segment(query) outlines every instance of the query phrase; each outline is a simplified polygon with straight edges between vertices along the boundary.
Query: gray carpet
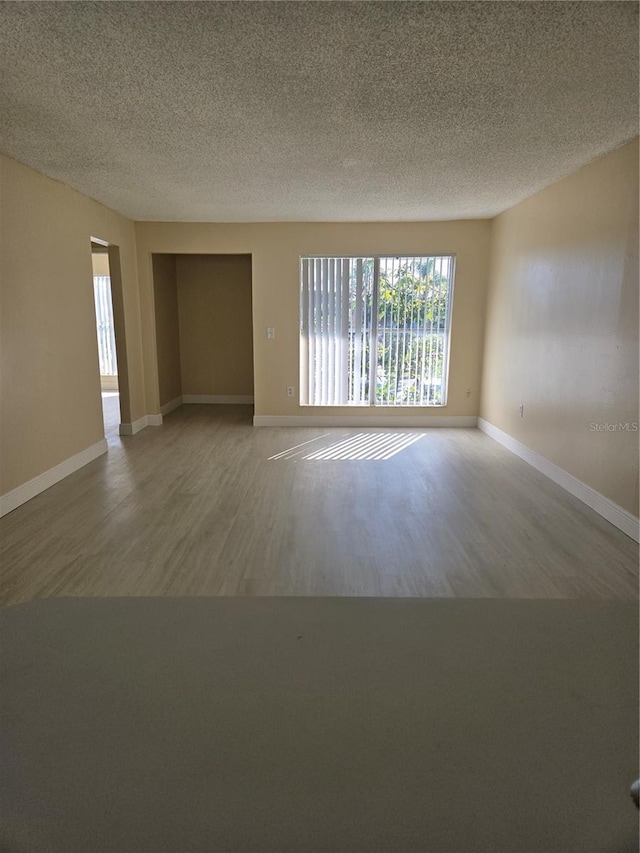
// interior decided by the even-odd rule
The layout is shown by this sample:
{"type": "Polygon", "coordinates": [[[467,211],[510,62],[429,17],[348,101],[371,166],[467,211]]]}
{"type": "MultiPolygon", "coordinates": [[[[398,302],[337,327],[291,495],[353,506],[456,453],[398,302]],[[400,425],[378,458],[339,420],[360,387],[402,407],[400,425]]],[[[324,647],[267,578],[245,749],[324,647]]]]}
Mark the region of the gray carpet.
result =
{"type": "Polygon", "coordinates": [[[141,599],[50,599],[0,611],[2,662],[2,823],[0,849],[6,853],[113,853],[356,852],[495,853],[629,853],[637,848],[637,814],[627,792],[637,774],[637,605],[620,602],[269,598],[141,599]]]}

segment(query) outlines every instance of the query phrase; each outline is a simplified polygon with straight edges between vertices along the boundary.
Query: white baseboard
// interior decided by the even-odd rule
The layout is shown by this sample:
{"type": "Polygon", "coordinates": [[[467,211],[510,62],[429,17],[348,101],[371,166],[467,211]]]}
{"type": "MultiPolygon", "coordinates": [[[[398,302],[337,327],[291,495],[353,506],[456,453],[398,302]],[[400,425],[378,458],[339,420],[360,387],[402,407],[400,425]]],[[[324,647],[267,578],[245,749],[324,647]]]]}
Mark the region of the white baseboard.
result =
{"type": "Polygon", "coordinates": [[[253,419],[253,425],[257,427],[288,427],[292,426],[311,427],[388,427],[392,428],[433,427],[476,427],[476,416],[437,416],[423,415],[405,416],[395,415],[386,417],[361,415],[352,416],[344,415],[336,415],[322,416],[311,414],[307,415],[281,416],[275,415],[256,415],[253,419]]]}
{"type": "Polygon", "coordinates": [[[123,436],[128,436],[135,435],[147,426],[147,417],[143,415],[143,417],[131,423],[120,423],[119,428],[119,434],[123,436]]]}
{"type": "Polygon", "coordinates": [[[0,497],[0,517],[5,515],[31,499],[103,454],[107,452],[107,440],[102,440],[71,457],[0,497]]]}
{"type": "Polygon", "coordinates": [[[160,412],[163,416],[168,414],[172,411],[179,407],[183,404],[183,397],[179,396],[161,406],[160,408],[160,412]]]}
{"type": "Polygon", "coordinates": [[[253,395],[183,395],[182,400],[183,404],[254,404],[254,399],[253,395]]]}
{"type": "Polygon", "coordinates": [[[147,426],[160,426],[163,422],[162,414],[153,414],[151,415],[146,415],[131,423],[121,423],[119,426],[119,434],[123,436],[128,436],[135,435],[147,426]]]}
{"type": "Polygon", "coordinates": [[[478,417],[478,428],[583,502],[635,541],[640,541],[639,520],[630,513],[594,489],[484,419],[478,417]]]}

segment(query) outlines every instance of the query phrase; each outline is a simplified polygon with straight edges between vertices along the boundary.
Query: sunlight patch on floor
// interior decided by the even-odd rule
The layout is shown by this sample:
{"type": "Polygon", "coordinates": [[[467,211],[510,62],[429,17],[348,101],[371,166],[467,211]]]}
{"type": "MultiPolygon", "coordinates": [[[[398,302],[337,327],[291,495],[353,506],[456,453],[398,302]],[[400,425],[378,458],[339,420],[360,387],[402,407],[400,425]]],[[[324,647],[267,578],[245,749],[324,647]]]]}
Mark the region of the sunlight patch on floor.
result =
{"type": "Polygon", "coordinates": [[[360,433],[343,437],[339,440],[331,443],[327,446],[311,449],[308,445],[327,437],[327,434],[293,447],[268,458],[272,460],[289,459],[299,457],[306,461],[331,460],[388,460],[421,439],[423,434],[383,432],[385,433],[360,433]]]}

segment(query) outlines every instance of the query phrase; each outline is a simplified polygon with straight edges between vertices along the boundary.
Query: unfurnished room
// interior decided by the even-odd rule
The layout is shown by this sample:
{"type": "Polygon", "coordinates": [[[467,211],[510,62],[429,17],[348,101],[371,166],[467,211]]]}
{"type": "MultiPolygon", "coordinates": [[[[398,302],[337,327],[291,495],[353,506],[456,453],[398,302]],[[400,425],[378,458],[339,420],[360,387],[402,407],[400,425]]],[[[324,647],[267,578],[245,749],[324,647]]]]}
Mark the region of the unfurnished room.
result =
{"type": "Polygon", "coordinates": [[[626,853],[638,850],[639,231],[638,2],[349,2],[146,2],[7,2],[0,4],[0,849],[5,853],[626,853]]]}

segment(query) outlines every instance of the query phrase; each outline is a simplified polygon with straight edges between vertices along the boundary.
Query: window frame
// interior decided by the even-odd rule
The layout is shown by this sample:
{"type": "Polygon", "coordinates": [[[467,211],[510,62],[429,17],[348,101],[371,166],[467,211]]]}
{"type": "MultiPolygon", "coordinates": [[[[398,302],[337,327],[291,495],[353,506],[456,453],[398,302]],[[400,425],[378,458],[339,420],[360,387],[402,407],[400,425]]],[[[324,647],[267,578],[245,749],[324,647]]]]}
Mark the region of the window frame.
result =
{"type": "MultiPolygon", "coordinates": [[[[324,254],[310,253],[300,254],[298,259],[299,307],[299,407],[324,409],[331,408],[342,408],[367,410],[372,409],[441,409],[447,407],[449,394],[449,374],[451,355],[451,348],[457,254],[444,252],[432,253],[386,252],[388,253],[346,254],[324,254]],[[377,340],[378,330],[378,315],[380,272],[380,260],[395,258],[427,258],[432,259],[445,258],[450,259],[450,276],[448,284],[448,296],[444,330],[445,342],[442,354],[443,361],[441,403],[380,403],[376,402],[375,383],[369,382],[369,402],[339,403],[318,403],[308,402],[309,392],[308,354],[310,347],[304,345],[304,292],[303,261],[342,260],[370,260],[374,261],[372,304],[372,323],[369,333],[370,341],[377,340]]],[[[370,376],[375,373],[376,359],[371,359],[369,364],[370,376]]]]}

